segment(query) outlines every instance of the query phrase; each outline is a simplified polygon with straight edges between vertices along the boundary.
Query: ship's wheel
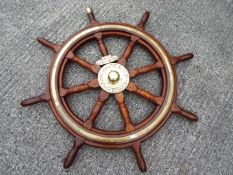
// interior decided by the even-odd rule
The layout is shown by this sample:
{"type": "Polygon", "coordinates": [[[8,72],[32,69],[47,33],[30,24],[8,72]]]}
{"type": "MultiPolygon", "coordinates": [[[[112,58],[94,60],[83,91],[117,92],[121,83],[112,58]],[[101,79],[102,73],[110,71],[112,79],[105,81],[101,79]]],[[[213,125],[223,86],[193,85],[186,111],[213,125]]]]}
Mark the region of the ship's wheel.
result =
{"type": "Polygon", "coordinates": [[[170,56],[161,44],[149,34],[144,31],[145,24],[149,17],[149,12],[145,12],[137,25],[135,26],[123,23],[99,23],[95,18],[91,8],[87,7],[87,14],[90,21],[90,25],[71,36],[61,45],[54,44],[47,40],[42,38],[38,38],[38,42],[56,52],[49,68],[47,88],[45,93],[37,97],[26,99],[21,102],[21,106],[27,106],[42,102],[48,102],[54,114],[59,122],[75,139],[73,146],[66,157],[64,163],[64,168],[70,167],[82,145],[87,144],[96,147],[114,149],[130,147],[135,154],[140,171],[146,171],[146,164],[141,151],[141,142],[153,135],[157,131],[162,127],[172,113],[176,113],[192,121],[197,121],[198,118],[193,114],[181,108],[176,102],[176,76],[174,64],[192,58],[193,54],[189,53],[181,56],[170,56]],[[114,95],[120,111],[121,116],[124,122],[125,129],[120,131],[109,131],[95,128],[93,124],[110,95],[114,95]],[[72,111],[67,103],[66,98],[68,95],[88,90],[95,88],[101,88],[99,96],[88,118],[84,121],[72,111]],[[156,107],[151,115],[138,124],[134,125],[131,120],[125,100],[124,91],[128,91],[144,98],[154,103],[156,107]],[[63,81],[64,69],[69,61],[76,63],[96,74],[96,78],[79,85],[67,88],[64,85],[63,81]],[[130,80],[139,75],[147,73],[155,70],[160,70],[162,78],[162,93],[158,95],[153,94],[141,88],[130,80]],[[136,44],[143,46],[154,58],[155,63],[131,70],[127,70],[125,66],[136,44]],[[102,58],[95,63],[91,63],[86,60],[75,55],[74,51],[78,49],[83,44],[94,39],[97,41],[102,57],[102,58]],[[104,38],[109,36],[115,36],[128,38],[129,42],[124,52],[120,57],[109,55],[107,48],[104,42],[104,38]]]}

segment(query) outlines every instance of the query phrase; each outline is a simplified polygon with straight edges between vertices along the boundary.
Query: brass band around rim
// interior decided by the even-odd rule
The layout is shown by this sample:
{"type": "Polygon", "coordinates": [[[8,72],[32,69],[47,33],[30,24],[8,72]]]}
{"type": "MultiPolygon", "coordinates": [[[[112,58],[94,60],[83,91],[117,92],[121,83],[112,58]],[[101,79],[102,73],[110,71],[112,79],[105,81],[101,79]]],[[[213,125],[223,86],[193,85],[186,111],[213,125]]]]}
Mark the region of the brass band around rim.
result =
{"type": "Polygon", "coordinates": [[[87,139],[92,141],[111,144],[112,143],[119,144],[123,143],[130,142],[137,140],[142,137],[149,133],[161,123],[166,117],[170,110],[173,100],[175,93],[175,79],[173,69],[170,61],[166,52],[162,46],[154,39],[149,35],[137,29],[133,26],[128,25],[114,24],[108,23],[106,24],[102,24],[88,28],[72,36],[63,46],[57,54],[54,62],[51,68],[50,76],[49,80],[50,86],[51,100],[55,109],[56,113],[60,116],[62,121],[71,129],[76,133],[81,136],[87,139]],[[122,31],[131,33],[141,38],[150,44],[156,51],[160,56],[163,62],[165,71],[168,76],[167,81],[167,93],[164,102],[156,116],[146,125],[142,128],[140,128],[131,133],[119,135],[112,135],[110,136],[102,134],[96,133],[92,131],[85,128],[72,119],[72,118],[64,108],[60,98],[59,91],[59,87],[57,81],[59,75],[59,71],[62,61],[64,57],[71,47],[73,47],[78,41],[91,34],[101,31],[107,31],[109,30],[122,31]]]}

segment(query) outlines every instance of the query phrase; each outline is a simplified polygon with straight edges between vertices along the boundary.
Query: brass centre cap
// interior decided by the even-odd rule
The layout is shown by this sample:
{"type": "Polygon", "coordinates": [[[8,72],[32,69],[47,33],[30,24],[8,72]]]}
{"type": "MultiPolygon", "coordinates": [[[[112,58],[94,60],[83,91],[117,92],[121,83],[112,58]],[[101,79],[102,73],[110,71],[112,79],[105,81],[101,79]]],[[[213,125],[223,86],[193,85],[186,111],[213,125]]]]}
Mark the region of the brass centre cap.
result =
{"type": "Polygon", "coordinates": [[[98,74],[98,81],[101,88],[106,91],[110,93],[118,93],[122,91],[128,86],[129,80],[129,74],[126,68],[123,66],[117,63],[111,63],[104,65],[100,70],[98,74]]]}
{"type": "Polygon", "coordinates": [[[120,77],[119,73],[116,71],[111,71],[108,75],[108,77],[109,81],[113,84],[117,83],[119,81],[120,77]]]}

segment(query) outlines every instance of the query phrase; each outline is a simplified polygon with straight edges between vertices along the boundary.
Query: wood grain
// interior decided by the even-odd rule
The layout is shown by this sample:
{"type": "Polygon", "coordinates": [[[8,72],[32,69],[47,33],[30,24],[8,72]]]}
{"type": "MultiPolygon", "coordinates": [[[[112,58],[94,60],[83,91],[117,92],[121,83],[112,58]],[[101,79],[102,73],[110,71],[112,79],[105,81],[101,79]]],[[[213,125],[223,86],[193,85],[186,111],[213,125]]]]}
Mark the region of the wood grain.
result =
{"type": "Polygon", "coordinates": [[[66,57],[70,60],[71,60],[83,67],[91,71],[92,72],[97,74],[99,72],[100,68],[98,65],[90,63],[87,61],[79,57],[74,55],[73,52],[69,52],[66,57]]]}
{"type": "Polygon", "coordinates": [[[85,121],[84,126],[88,128],[92,128],[92,126],[95,120],[101,111],[102,108],[106,101],[109,97],[109,93],[103,90],[101,90],[100,94],[97,101],[90,114],[87,120],[85,121]]]}
{"type": "Polygon", "coordinates": [[[89,82],[78,85],[72,87],[66,88],[60,88],[60,96],[66,96],[74,93],[78,93],[83,91],[93,89],[99,87],[99,84],[97,79],[94,79],[90,81],[89,82]]]}
{"type": "Polygon", "coordinates": [[[135,84],[131,82],[130,82],[128,86],[127,85],[127,90],[136,94],[148,100],[153,102],[158,105],[162,105],[163,101],[163,98],[159,96],[156,96],[149,92],[139,87],[135,84]]]}
{"type": "Polygon", "coordinates": [[[123,93],[121,92],[116,94],[115,93],[115,97],[120,110],[121,115],[125,125],[126,131],[129,132],[133,131],[135,129],[133,124],[130,118],[128,109],[125,102],[125,98],[123,93]]]}
{"type": "Polygon", "coordinates": [[[129,71],[129,74],[131,78],[135,77],[139,75],[147,73],[159,68],[162,68],[163,67],[161,62],[156,62],[158,63],[148,65],[138,68],[133,69],[129,71]]]}

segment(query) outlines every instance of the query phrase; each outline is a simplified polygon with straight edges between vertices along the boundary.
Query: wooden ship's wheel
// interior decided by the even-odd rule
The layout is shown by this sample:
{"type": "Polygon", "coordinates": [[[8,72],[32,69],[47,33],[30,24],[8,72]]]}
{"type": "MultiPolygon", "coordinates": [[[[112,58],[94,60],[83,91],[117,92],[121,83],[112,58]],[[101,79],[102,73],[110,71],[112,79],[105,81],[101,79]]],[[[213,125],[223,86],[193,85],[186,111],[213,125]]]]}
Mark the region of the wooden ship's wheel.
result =
{"type": "Polygon", "coordinates": [[[161,44],[149,34],[144,31],[145,24],[149,17],[149,12],[145,12],[137,25],[135,26],[123,23],[100,23],[95,18],[91,8],[87,7],[87,14],[90,21],[90,25],[71,36],[61,45],[54,44],[47,40],[42,38],[38,38],[38,42],[56,52],[49,68],[48,81],[45,93],[39,96],[23,100],[21,106],[27,106],[42,102],[48,102],[59,123],[75,138],[73,146],[67,155],[64,161],[64,169],[71,166],[81,146],[85,144],[101,148],[115,149],[131,147],[136,157],[139,168],[143,172],[147,170],[146,164],[141,151],[141,142],[150,137],[162,127],[172,113],[177,113],[189,120],[194,121],[198,120],[197,116],[181,108],[176,102],[176,76],[174,64],[192,58],[194,54],[190,53],[180,56],[170,56],[161,44]],[[114,95],[120,111],[121,116],[124,122],[125,129],[118,131],[109,131],[95,128],[93,124],[105,103],[110,95],[114,95]],[[99,96],[88,118],[84,121],[78,116],[74,114],[67,103],[66,98],[68,95],[88,90],[95,88],[101,88],[99,96]],[[125,100],[124,91],[128,91],[144,98],[156,104],[156,106],[152,114],[138,124],[134,125],[131,120],[125,100]],[[64,70],[69,60],[76,63],[96,74],[97,78],[82,84],[68,88],[64,87],[64,70]],[[162,93],[157,96],[141,88],[129,80],[139,75],[147,73],[155,70],[159,70],[162,77],[162,93]],[[143,46],[154,58],[155,63],[131,70],[127,70],[125,66],[136,44],[143,46]],[[97,41],[102,56],[103,57],[94,64],[87,61],[74,54],[75,49],[76,51],[80,46],[88,41],[93,39],[97,41]],[[129,42],[121,57],[109,55],[103,39],[109,36],[116,36],[129,38],[129,42]]]}

